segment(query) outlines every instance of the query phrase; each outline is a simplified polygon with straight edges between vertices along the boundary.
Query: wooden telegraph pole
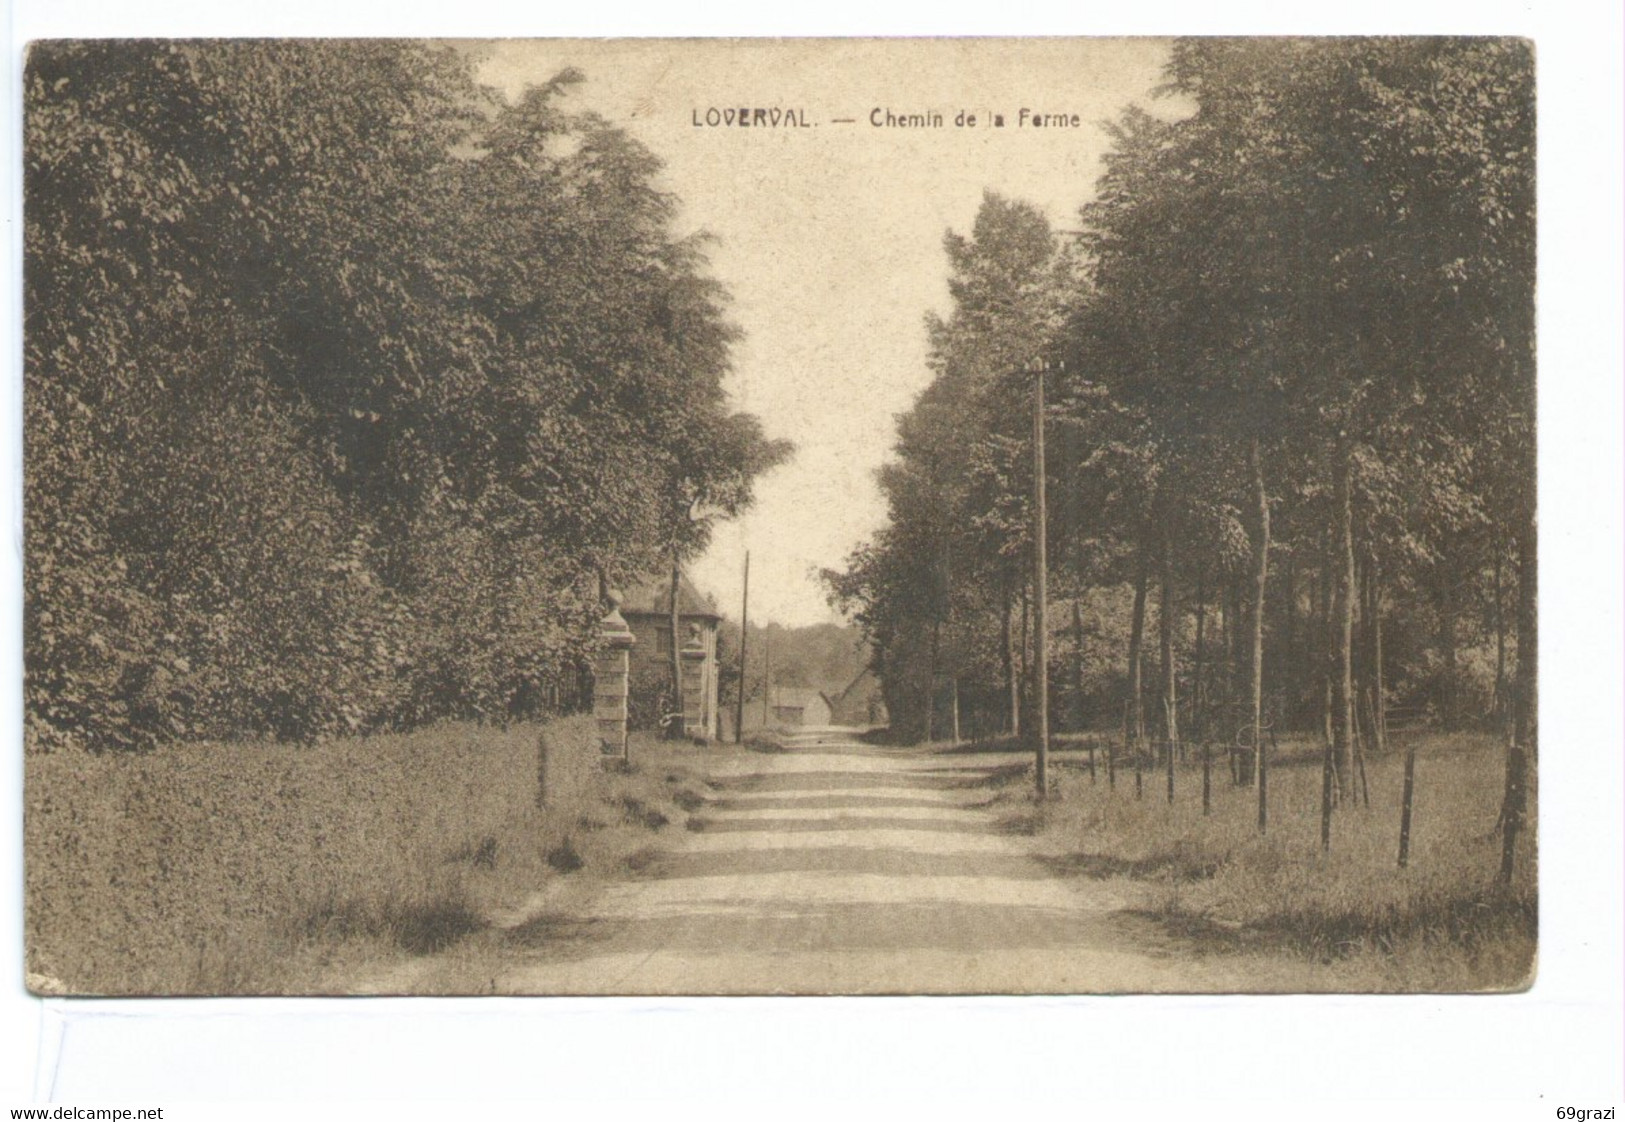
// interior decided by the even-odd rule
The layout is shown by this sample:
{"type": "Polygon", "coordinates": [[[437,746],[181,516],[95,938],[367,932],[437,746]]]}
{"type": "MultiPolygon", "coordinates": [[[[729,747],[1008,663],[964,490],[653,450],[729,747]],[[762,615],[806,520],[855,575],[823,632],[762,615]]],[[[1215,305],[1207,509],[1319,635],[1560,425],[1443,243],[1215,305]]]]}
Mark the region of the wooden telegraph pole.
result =
{"type": "Polygon", "coordinates": [[[772,726],[771,699],[772,690],[771,679],[771,646],[770,633],[764,629],[764,683],[763,706],[763,726],[764,730],[772,726]]]}
{"type": "Polygon", "coordinates": [[[1049,745],[1048,684],[1046,461],[1044,434],[1045,406],[1045,374],[1048,363],[1042,360],[1035,363],[1034,376],[1034,537],[1034,588],[1035,610],[1034,626],[1036,723],[1036,796],[1041,800],[1047,798],[1047,769],[1049,745]]]}
{"type": "Polygon", "coordinates": [[[671,634],[670,673],[672,688],[672,713],[662,714],[663,718],[675,718],[674,723],[668,724],[665,731],[667,739],[680,739],[686,730],[686,717],[682,676],[682,652],[683,641],[681,633],[680,600],[681,570],[679,555],[674,547],[672,557],[671,580],[669,600],[669,625],[671,634]]]}
{"type": "Polygon", "coordinates": [[[750,555],[747,549],[744,561],[744,587],[742,599],[740,651],[739,658],[739,680],[737,689],[735,743],[742,744],[742,731],[745,702],[746,674],[746,656],[748,637],[748,602],[750,555]]]}

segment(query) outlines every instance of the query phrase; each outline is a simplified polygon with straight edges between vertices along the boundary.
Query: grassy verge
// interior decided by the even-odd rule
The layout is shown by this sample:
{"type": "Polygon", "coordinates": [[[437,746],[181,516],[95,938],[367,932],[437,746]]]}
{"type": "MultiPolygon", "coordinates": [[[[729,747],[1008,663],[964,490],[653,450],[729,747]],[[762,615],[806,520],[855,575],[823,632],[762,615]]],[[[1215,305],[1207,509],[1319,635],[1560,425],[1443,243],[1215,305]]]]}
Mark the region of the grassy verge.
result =
{"type": "Polygon", "coordinates": [[[701,799],[688,745],[638,745],[630,772],[602,769],[589,720],[507,728],[449,725],[402,735],[336,741],[313,748],[256,744],[175,745],[144,756],[31,755],[26,759],[25,816],[27,969],[32,987],[43,992],[122,994],[284,993],[344,989],[343,979],[377,963],[443,952],[488,928],[494,912],[550,881],[619,867],[701,799]],[[550,740],[546,804],[538,805],[540,746],[550,740]]]}
{"type": "Polygon", "coordinates": [[[1113,790],[1101,765],[1093,781],[1076,759],[1056,767],[1055,797],[1038,805],[1019,782],[999,788],[1007,830],[1035,835],[1053,868],[1072,875],[1125,878],[1142,886],[1145,913],[1207,954],[1293,953],[1336,966],[1339,987],[1379,990],[1496,990],[1521,988],[1533,981],[1537,928],[1535,818],[1522,836],[1513,884],[1496,885],[1501,839],[1495,832],[1504,778],[1503,750],[1488,737],[1457,734],[1429,737],[1419,744],[1409,867],[1396,867],[1403,774],[1399,753],[1368,762],[1369,809],[1361,803],[1336,811],[1329,854],[1320,850],[1320,756],[1311,745],[1283,745],[1280,760],[1270,771],[1270,830],[1258,834],[1256,790],[1235,787],[1217,762],[1212,773],[1212,814],[1203,815],[1201,762],[1192,757],[1177,767],[1174,803],[1167,803],[1165,771],[1145,772],[1142,797],[1136,798],[1132,769],[1120,768],[1113,790]]]}
{"type": "Polygon", "coordinates": [[[634,733],[629,764],[609,767],[587,814],[579,818],[569,844],[579,861],[567,876],[510,878],[490,888],[481,928],[440,953],[392,971],[370,970],[362,987],[369,992],[406,992],[429,995],[463,995],[505,992],[503,976],[523,967],[529,956],[549,954],[577,939],[603,937],[613,932],[615,921],[598,914],[596,895],[608,883],[658,875],[665,850],[683,830],[704,829],[699,814],[715,790],[707,778],[707,761],[729,753],[775,749],[717,744],[706,748],[634,733]]]}

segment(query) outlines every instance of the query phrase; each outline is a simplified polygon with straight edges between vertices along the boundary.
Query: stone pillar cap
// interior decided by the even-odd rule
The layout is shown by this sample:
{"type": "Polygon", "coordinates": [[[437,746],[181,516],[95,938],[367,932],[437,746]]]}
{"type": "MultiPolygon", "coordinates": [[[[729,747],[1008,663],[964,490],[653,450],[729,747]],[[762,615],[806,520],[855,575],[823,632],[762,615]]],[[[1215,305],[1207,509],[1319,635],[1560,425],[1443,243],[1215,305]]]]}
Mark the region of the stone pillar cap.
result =
{"type": "Polygon", "coordinates": [[[619,607],[624,597],[618,590],[606,588],[605,597],[609,604],[609,610],[600,622],[600,635],[613,647],[629,647],[635,644],[635,639],[629,626],[620,613],[619,607]]]}

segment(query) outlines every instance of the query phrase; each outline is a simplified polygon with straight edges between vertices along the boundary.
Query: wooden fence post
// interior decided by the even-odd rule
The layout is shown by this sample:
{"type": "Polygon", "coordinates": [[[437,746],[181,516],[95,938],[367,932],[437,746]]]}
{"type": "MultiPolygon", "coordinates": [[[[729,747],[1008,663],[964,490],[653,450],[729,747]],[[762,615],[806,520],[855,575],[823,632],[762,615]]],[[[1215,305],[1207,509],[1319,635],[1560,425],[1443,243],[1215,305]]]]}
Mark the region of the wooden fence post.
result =
{"type": "Polygon", "coordinates": [[[1202,803],[1204,816],[1208,816],[1211,811],[1211,742],[1204,742],[1202,746],[1203,781],[1202,792],[1202,803]]]}
{"type": "Polygon", "coordinates": [[[1416,753],[1414,737],[1408,737],[1404,764],[1400,837],[1399,844],[1398,865],[1401,869],[1407,867],[1408,862],[1413,811],[1414,778],[1416,753]]]}
{"type": "Polygon", "coordinates": [[[1501,863],[1497,880],[1503,885],[1510,885],[1513,879],[1517,836],[1523,824],[1527,806],[1527,759],[1523,747],[1515,741],[1509,745],[1507,780],[1505,789],[1501,863]]]}

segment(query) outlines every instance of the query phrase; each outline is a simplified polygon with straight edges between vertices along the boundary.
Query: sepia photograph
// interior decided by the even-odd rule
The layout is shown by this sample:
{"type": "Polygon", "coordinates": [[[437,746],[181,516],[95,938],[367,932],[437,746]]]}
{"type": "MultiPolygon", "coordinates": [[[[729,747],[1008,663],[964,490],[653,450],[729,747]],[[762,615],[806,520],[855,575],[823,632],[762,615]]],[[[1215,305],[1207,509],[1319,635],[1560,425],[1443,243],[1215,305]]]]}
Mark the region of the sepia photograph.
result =
{"type": "Polygon", "coordinates": [[[1540,933],[1535,44],[1508,36],[843,39],[41,39],[28,45],[22,79],[23,971],[38,996],[473,995],[1509,994],[1535,984],[1540,933]]]}

